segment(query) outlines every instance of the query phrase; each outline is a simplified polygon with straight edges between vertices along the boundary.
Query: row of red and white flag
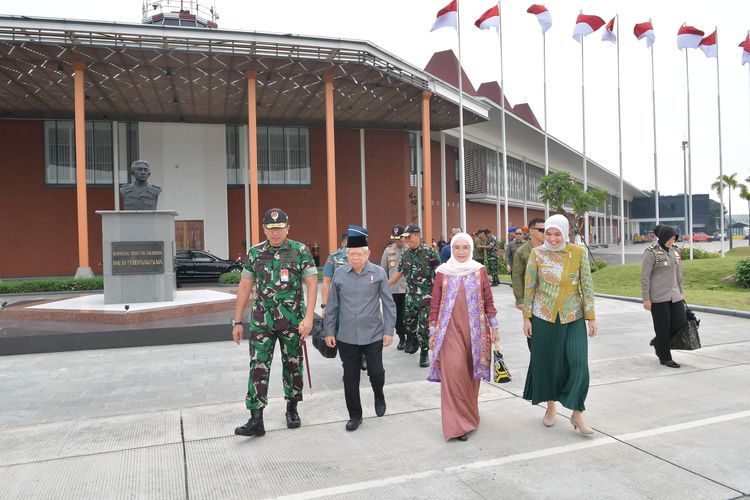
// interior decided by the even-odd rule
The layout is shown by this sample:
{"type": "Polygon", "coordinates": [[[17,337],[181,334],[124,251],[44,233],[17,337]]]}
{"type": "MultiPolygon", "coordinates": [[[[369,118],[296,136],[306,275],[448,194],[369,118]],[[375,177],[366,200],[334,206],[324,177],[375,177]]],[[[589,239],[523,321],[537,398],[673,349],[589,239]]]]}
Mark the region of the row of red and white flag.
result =
{"type": "MultiPolygon", "coordinates": [[[[706,37],[704,32],[694,27],[683,24],[679,29],[677,35],[677,45],[679,49],[699,48],[709,57],[717,57],[717,35],[716,31],[706,37]]],[[[573,37],[580,43],[584,37],[597,31],[604,26],[602,40],[616,43],[617,39],[615,32],[615,18],[611,19],[608,23],[598,16],[579,13],[573,32],[573,37]]],[[[458,30],[458,0],[452,0],[449,4],[438,12],[431,31],[445,27],[451,27],[458,30]]],[[[499,5],[494,5],[475,21],[475,27],[484,30],[492,29],[499,30],[500,22],[499,5]]],[[[549,30],[552,24],[551,14],[543,5],[533,4],[526,11],[536,16],[544,34],[549,30]]],[[[635,24],[634,31],[635,37],[639,40],[645,39],[647,47],[651,47],[655,41],[654,30],[651,21],[635,24]]],[[[743,48],[742,59],[742,65],[750,63],[750,32],[744,41],[740,42],[739,47],[743,48]]]]}

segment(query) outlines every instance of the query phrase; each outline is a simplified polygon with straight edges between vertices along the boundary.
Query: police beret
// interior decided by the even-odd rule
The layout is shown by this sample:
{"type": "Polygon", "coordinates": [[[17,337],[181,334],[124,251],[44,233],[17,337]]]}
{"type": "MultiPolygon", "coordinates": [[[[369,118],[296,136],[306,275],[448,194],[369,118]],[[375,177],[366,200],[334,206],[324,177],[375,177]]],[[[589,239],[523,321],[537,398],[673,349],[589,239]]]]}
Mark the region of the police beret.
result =
{"type": "Polygon", "coordinates": [[[287,227],[288,223],[288,216],[282,209],[278,208],[271,208],[264,214],[262,222],[265,227],[269,229],[276,228],[283,228],[287,227]]]}

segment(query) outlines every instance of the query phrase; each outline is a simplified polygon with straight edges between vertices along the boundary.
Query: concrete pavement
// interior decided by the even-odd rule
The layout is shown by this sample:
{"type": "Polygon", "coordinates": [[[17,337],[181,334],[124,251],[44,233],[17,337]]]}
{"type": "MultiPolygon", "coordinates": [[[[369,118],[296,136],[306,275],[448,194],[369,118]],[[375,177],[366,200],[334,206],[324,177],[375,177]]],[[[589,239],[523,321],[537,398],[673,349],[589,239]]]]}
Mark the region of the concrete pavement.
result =
{"type": "Polygon", "coordinates": [[[596,432],[590,439],[575,433],[566,419],[571,412],[560,408],[556,426],[546,429],[541,422],[544,409],[521,399],[529,354],[520,331],[521,320],[508,285],[492,289],[501,319],[504,353],[514,380],[502,386],[483,382],[480,395],[481,426],[466,442],[445,441],[441,434],[439,385],[425,382],[426,370],[417,367],[417,357],[392,348],[385,351],[387,414],[375,418],[366,376],[361,387],[366,420],[355,433],[344,431],[346,416],[339,360],[326,360],[310,349],[313,391],[306,389],[300,408],[303,426],[293,431],[285,428],[279,356],[277,351],[270,384],[271,401],[265,415],[267,435],[259,439],[233,436],[233,428],[249,418],[242,401],[246,389],[247,347],[228,342],[6,356],[0,358],[0,497],[5,498],[340,498],[735,498],[750,493],[750,398],[750,320],[701,313],[703,350],[673,354],[681,369],[661,367],[647,343],[652,335],[650,316],[638,304],[597,298],[600,334],[590,341],[591,384],[585,417],[596,432]]]}

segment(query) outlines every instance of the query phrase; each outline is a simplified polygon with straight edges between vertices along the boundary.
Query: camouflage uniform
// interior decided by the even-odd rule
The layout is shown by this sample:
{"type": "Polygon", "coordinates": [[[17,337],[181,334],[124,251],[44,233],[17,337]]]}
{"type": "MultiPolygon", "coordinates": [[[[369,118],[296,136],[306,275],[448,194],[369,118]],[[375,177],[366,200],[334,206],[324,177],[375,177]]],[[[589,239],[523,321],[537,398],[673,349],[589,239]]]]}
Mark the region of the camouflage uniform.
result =
{"type": "Polygon", "coordinates": [[[491,247],[486,250],[487,269],[493,285],[498,282],[498,267],[499,263],[498,256],[498,240],[492,235],[490,235],[485,244],[491,247]]]}
{"type": "Polygon", "coordinates": [[[276,249],[267,240],[251,248],[242,275],[254,280],[256,292],[249,327],[251,356],[246,404],[247,409],[261,409],[266,406],[270,369],[277,337],[281,347],[283,370],[282,376],[285,399],[292,402],[302,401],[303,376],[302,351],[298,326],[304,315],[304,300],[302,286],[306,277],[318,275],[311,253],[304,244],[287,239],[276,249]]]}
{"type": "Polygon", "coordinates": [[[416,249],[407,249],[403,254],[399,263],[398,272],[403,272],[407,285],[405,301],[404,324],[407,335],[416,335],[419,345],[423,349],[428,349],[429,337],[429,316],[432,288],[435,276],[435,270],[440,264],[439,256],[435,250],[421,242],[416,249]]]}

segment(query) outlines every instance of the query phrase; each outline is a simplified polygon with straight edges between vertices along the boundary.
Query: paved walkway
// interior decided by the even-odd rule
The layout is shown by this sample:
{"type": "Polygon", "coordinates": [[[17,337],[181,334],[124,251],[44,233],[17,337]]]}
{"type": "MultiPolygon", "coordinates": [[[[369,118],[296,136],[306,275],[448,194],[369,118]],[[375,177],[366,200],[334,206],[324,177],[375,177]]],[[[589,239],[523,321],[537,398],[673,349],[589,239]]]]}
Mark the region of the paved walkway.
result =
{"type": "Polygon", "coordinates": [[[703,349],[673,355],[683,368],[676,370],[660,366],[647,342],[652,337],[650,316],[638,304],[598,298],[600,335],[590,342],[591,383],[585,416],[596,432],[590,439],[577,434],[566,420],[570,411],[561,408],[556,426],[546,429],[541,422],[544,409],[520,399],[529,356],[509,286],[493,288],[501,318],[504,350],[514,382],[500,386],[483,382],[480,401],[481,427],[465,442],[445,441],[441,435],[439,385],[425,382],[426,370],[417,367],[417,358],[391,348],[385,352],[387,415],[375,418],[364,379],[365,423],[354,433],[345,432],[346,415],[339,362],[310,352],[314,386],[299,406],[304,426],[293,431],[285,428],[278,353],[272,372],[270,392],[273,397],[266,413],[267,435],[260,439],[233,436],[233,428],[249,418],[242,403],[246,386],[247,344],[213,343],[0,357],[0,498],[194,498],[265,498],[269,497],[328,498],[734,498],[750,493],[750,397],[750,320],[701,313],[703,349]]]}

